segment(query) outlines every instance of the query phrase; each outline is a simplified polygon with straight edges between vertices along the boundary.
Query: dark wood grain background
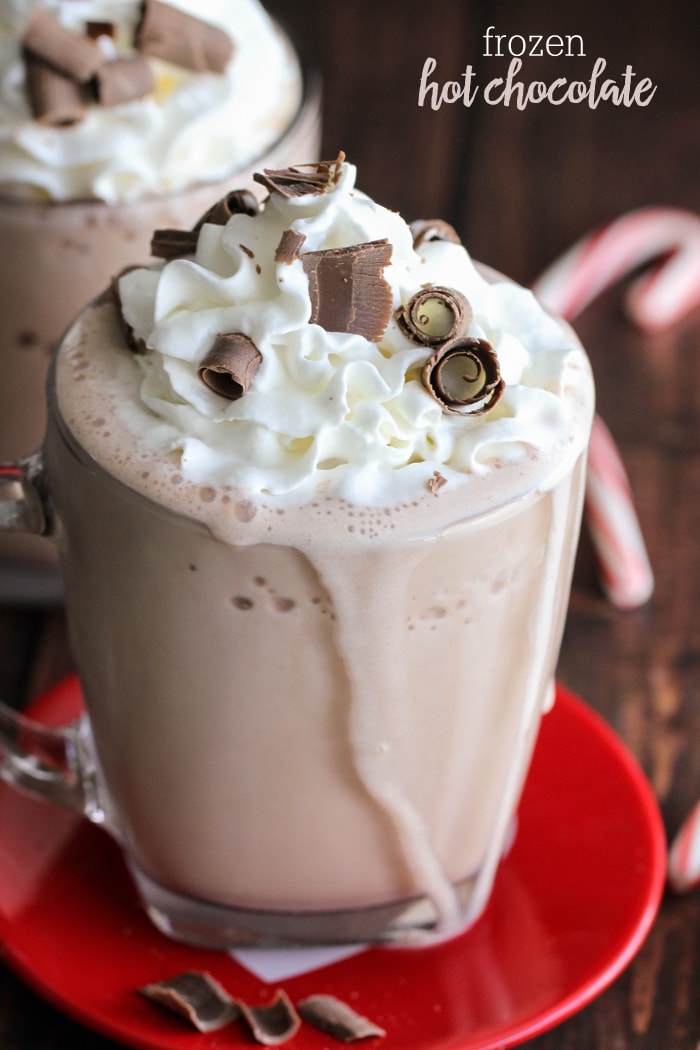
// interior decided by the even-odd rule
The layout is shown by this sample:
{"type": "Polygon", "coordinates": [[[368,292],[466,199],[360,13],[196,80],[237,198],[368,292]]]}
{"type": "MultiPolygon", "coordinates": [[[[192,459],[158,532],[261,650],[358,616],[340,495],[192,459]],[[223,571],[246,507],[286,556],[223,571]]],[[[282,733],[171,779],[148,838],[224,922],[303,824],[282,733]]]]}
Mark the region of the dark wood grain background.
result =
{"type": "MultiPolygon", "coordinates": [[[[454,224],[474,256],[526,283],[577,238],[597,224],[642,204],[667,204],[700,212],[700,3],[625,3],[603,0],[574,5],[557,0],[431,0],[420,4],[404,0],[273,1],[268,6],[302,43],[305,54],[321,70],[325,85],[324,155],[334,157],[341,148],[359,168],[359,186],[409,219],[441,216],[454,224]],[[455,80],[472,64],[478,84],[506,74],[507,60],[483,57],[485,28],[505,34],[581,34],[586,57],[524,59],[522,80],[588,79],[595,58],[606,58],[606,75],[620,78],[627,65],[658,86],[649,107],[530,104],[525,110],[501,106],[446,104],[436,111],[417,105],[421,71],[427,56],[436,58],[436,81],[455,80]]],[[[600,411],[618,442],[629,473],[656,576],[656,590],[649,605],[632,612],[615,611],[598,592],[587,537],[582,538],[558,676],[607,718],[639,759],[656,792],[670,836],[700,793],[700,313],[662,334],[644,335],[629,325],[622,313],[620,286],[602,296],[576,323],[595,366],[600,411]]],[[[696,1050],[700,1043],[700,894],[665,898],[655,925],[637,957],[607,992],[569,1021],[527,1045],[537,1050],[696,1050]]],[[[0,694],[16,703],[36,693],[72,666],[61,609],[0,607],[0,694]]],[[[0,966],[0,1050],[105,1050],[113,1044],[60,1015],[0,966]]]]}

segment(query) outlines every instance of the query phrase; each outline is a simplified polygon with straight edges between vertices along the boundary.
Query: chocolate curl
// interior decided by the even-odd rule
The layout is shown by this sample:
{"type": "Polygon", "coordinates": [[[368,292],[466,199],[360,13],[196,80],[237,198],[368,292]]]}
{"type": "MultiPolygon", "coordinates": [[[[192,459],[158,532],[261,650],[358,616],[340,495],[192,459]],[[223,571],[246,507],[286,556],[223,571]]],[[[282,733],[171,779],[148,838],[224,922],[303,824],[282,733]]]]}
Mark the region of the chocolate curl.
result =
{"type": "Polygon", "coordinates": [[[63,75],[42,60],[27,53],[25,57],[25,72],[28,100],[33,117],[42,124],[55,127],[69,126],[78,122],[84,117],[85,109],[82,93],[79,85],[73,80],[63,75]]]}
{"type": "Polygon", "coordinates": [[[92,39],[97,39],[101,36],[106,36],[110,38],[114,38],[116,31],[114,23],[106,21],[89,20],[85,24],[85,29],[86,35],[92,39]]]}
{"type": "Polygon", "coordinates": [[[500,375],[498,359],[492,346],[485,340],[473,338],[460,338],[447,343],[436,350],[423,369],[423,381],[428,391],[446,412],[456,414],[483,414],[494,406],[502,395],[505,385],[500,375]]]}
{"type": "Polygon", "coordinates": [[[206,72],[223,73],[232,57],[234,49],[231,39],[222,29],[158,0],[145,0],[141,19],[136,32],[135,46],[142,52],[196,72],[206,72]]]}
{"type": "Polygon", "coordinates": [[[392,299],[391,288],[383,276],[383,269],[391,260],[393,246],[385,239],[342,248],[303,253],[301,257],[308,279],[312,311],[310,320],[330,332],[342,332],[362,335],[371,342],[379,342],[391,315],[392,299]]]}
{"type": "Polygon", "coordinates": [[[228,1024],[240,1015],[240,1008],[216,980],[207,973],[195,971],[186,971],[170,979],[146,985],[139,989],[142,995],[168,1010],[186,1019],[200,1032],[210,1032],[219,1029],[228,1024]]]}
{"type": "Polygon", "coordinates": [[[212,391],[230,400],[237,400],[247,392],[262,360],[262,355],[251,339],[241,333],[222,333],[217,335],[213,344],[198,367],[198,376],[212,391]]]}
{"type": "Polygon", "coordinates": [[[155,86],[154,77],[149,63],[139,54],[117,58],[105,63],[96,74],[95,80],[97,101],[105,107],[114,106],[147,96],[153,93],[155,86]]]}
{"type": "Polygon", "coordinates": [[[239,1000],[238,1004],[243,1018],[247,1024],[254,1039],[260,1044],[272,1046],[279,1045],[288,1041],[298,1032],[301,1023],[301,1019],[285,992],[280,988],[271,1003],[266,1006],[252,1007],[239,1000]]]}
{"type": "Polygon", "coordinates": [[[345,159],[344,151],[340,151],[335,161],[325,161],[288,167],[284,169],[264,169],[262,173],[254,173],[253,179],[264,186],[271,192],[288,199],[308,195],[322,195],[338,182],[341,166],[345,159]]]}
{"type": "Polygon", "coordinates": [[[276,250],[274,258],[275,262],[279,264],[291,264],[295,259],[299,257],[301,247],[306,239],[306,235],[297,231],[290,229],[286,229],[282,234],[281,238],[276,250]]]}
{"type": "Polygon", "coordinates": [[[204,224],[225,225],[234,214],[245,214],[252,217],[259,213],[259,202],[253,193],[246,189],[231,191],[209,208],[194,226],[194,231],[199,231],[204,224]]]}
{"type": "Polygon", "coordinates": [[[136,338],[133,329],[124,316],[123,307],[119,286],[120,278],[130,271],[141,268],[137,266],[129,266],[120,271],[112,280],[109,287],[109,291],[116,310],[118,320],[129,349],[136,354],[142,354],[146,352],[146,346],[143,340],[136,338]]]}
{"type": "Polygon", "coordinates": [[[194,254],[198,240],[198,233],[194,230],[160,229],[154,231],[150,244],[150,252],[153,257],[169,260],[194,254]]]}
{"type": "Polygon", "coordinates": [[[104,59],[99,47],[90,37],[78,34],[65,27],[51,13],[37,7],[33,12],[26,27],[22,42],[25,50],[42,59],[59,72],[79,83],[84,83],[92,78],[103,63],[104,59]]]}
{"type": "Polygon", "coordinates": [[[443,219],[424,220],[420,219],[410,223],[410,228],[413,238],[413,246],[415,250],[424,243],[434,241],[445,241],[461,245],[461,239],[453,227],[443,219]]]}
{"type": "Polygon", "coordinates": [[[464,335],[473,317],[473,310],[466,297],[455,289],[439,286],[430,286],[419,291],[402,307],[396,313],[397,322],[406,335],[414,341],[430,346],[435,346],[464,335]]]}
{"type": "Polygon", "coordinates": [[[343,1042],[348,1043],[368,1038],[385,1037],[386,1031],[367,1018],[359,1014],[341,1000],[331,995],[317,994],[309,997],[297,1003],[297,1009],[302,1019],[343,1042]]]}

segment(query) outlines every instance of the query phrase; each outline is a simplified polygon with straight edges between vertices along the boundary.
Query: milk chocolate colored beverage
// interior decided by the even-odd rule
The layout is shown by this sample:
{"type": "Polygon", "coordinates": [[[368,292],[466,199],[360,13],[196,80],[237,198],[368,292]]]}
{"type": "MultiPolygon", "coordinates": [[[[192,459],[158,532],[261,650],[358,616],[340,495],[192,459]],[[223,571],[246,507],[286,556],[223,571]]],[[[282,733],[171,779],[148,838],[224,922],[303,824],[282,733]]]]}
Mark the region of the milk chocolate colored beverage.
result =
{"type": "MultiPolygon", "coordinates": [[[[0,460],[27,454],[39,446],[45,427],[45,379],[51,350],[70,321],[125,265],[148,261],[154,228],[189,225],[237,178],[245,184],[259,165],[277,165],[296,157],[317,158],[320,141],[318,86],[304,79],[292,45],[255,0],[183,0],[68,3],[22,0],[5,13],[0,39],[0,460]]],[[[41,558],[41,547],[22,547],[41,558]]],[[[0,555],[11,551],[6,537],[0,555]]]]}
{"type": "Polygon", "coordinates": [[[354,166],[337,161],[256,175],[268,195],[258,210],[241,194],[183,243],[184,254],[152,269],[132,270],[76,321],[57,354],[45,457],[63,565],[72,641],[86,697],[97,768],[97,809],[120,839],[146,906],[157,925],[178,938],[213,945],[436,939],[467,927],[482,912],[509,836],[542,716],[550,702],[578,534],[594,391],[587,358],[569,327],[546,312],[528,291],[473,263],[451,227],[435,221],[409,225],[356,189],[354,166]]]}

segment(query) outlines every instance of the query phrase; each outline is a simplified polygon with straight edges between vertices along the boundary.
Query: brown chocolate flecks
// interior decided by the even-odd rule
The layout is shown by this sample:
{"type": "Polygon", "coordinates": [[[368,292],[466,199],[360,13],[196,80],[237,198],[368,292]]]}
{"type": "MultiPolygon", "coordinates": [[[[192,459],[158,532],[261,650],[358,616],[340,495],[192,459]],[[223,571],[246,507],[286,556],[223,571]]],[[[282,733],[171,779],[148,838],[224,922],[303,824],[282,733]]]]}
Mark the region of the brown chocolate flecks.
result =
{"type": "Polygon", "coordinates": [[[284,230],[281,237],[275,253],[275,262],[282,264],[291,264],[295,259],[299,257],[301,247],[306,239],[306,234],[290,229],[284,230]]]}
{"type": "Polygon", "coordinates": [[[129,272],[135,269],[140,269],[136,266],[131,266],[125,268],[118,274],[112,280],[108,291],[105,296],[106,299],[111,297],[116,309],[117,316],[128,346],[135,353],[141,354],[146,352],[146,347],[144,341],[136,337],[133,329],[124,316],[123,307],[119,287],[120,278],[129,272]]]}
{"type": "Polygon", "coordinates": [[[352,1042],[368,1038],[385,1037],[386,1031],[367,1018],[359,1014],[345,1003],[333,996],[320,994],[311,996],[297,1003],[297,1008],[301,1018],[344,1042],[352,1042]]]}
{"type": "Polygon", "coordinates": [[[39,122],[48,126],[57,127],[71,126],[83,119],[85,111],[83,95],[79,84],[63,74],[41,59],[27,53],[25,57],[25,78],[27,95],[32,116],[39,122]]]}
{"type": "Polygon", "coordinates": [[[432,493],[437,495],[442,487],[447,484],[447,479],[438,471],[434,471],[432,476],[429,480],[428,483],[429,488],[432,493]]]}
{"type": "Polygon", "coordinates": [[[293,1005],[284,991],[279,989],[271,1003],[264,1006],[252,1007],[240,1001],[239,1005],[242,1017],[248,1026],[256,1042],[270,1046],[279,1045],[286,1042],[294,1036],[300,1027],[301,1020],[293,1005]]]}
{"type": "Polygon", "coordinates": [[[198,368],[198,375],[207,386],[216,393],[230,400],[237,400],[248,391],[261,362],[262,355],[251,339],[242,333],[219,333],[198,368]]]}
{"type": "Polygon", "coordinates": [[[240,1015],[240,1008],[215,979],[206,973],[194,971],[186,971],[170,979],[143,986],[140,990],[144,996],[187,1020],[200,1032],[210,1032],[223,1027],[240,1015]]]}
{"type": "Polygon", "coordinates": [[[255,217],[259,210],[259,202],[251,191],[244,189],[230,192],[210,207],[196,223],[194,228],[197,232],[203,224],[225,225],[234,214],[244,214],[255,217]]]}
{"type": "Polygon", "coordinates": [[[254,252],[250,248],[243,244],[239,242],[239,247],[244,254],[248,256],[251,260],[255,258],[254,252]]]}
{"type": "Polygon", "coordinates": [[[427,389],[446,412],[460,414],[481,414],[492,408],[502,396],[505,385],[500,375],[498,359],[493,347],[485,340],[472,338],[458,338],[445,344],[435,351],[424,367],[423,380],[427,389]]]}
{"type": "Polygon", "coordinates": [[[293,198],[309,194],[321,195],[338,182],[340,172],[340,168],[345,158],[344,152],[340,151],[335,161],[324,161],[294,166],[283,169],[264,169],[262,173],[255,173],[253,178],[269,190],[286,198],[293,198]]]}
{"type": "Polygon", "coordinates": [[[136,47],[144,53],[160,58],[196,72],[224,72],[233,54],[233,44],[231,38],[221,29],[179,9],[157,0],[145,0],[141,19],[136,32],[136,47]]]}
{"type": "Polygon", "coordinates": [[[461,240],[455,229],[447,221],[440,219],[429,220],[419,219],[410,223],[410,229],[413,236],[413,246],[415,250],[425,242],[434,241],[446,241],[457,244],[461,244],[461,240]]]}
{"type": "Polygon", "coordinates": [[[193,230],[161,229],[154,231],[150,245],[151,256],[168,260],[194,254],[198,240],[198,233],[193,230]]]}
{"type": "Polygon", "coordinates": [[[59,72],[79,83],[85,83],[93,77],[104,61],[101,50],[92,38],[77,33],[63,26],[61,22],[47,11],[41,8],[35,8],[26,26],[22,41],[23,48],[33,55],[42,59],[59,72]]]}
{"type": "Polygon", "coordinates": [[[358,334],[373,342],[379,342],[391,315],[392,299],[391,287],[383,276],[383,269],[391,260],[393,246],[385,239],[341,248],[302,253],[301,258],[309,280],[309,291],[312,309],[311,322],[318,324],[327,331],[358,334]]]}
{"type": "Polygon", "coordinates": [[[114,106],[145,97],[153,93],[155,82],[151,67],[147,60],[140,54],[119,57],[104,63],[95,76],[96,97],[99,104],[106,107],[114,106]]]}
{"type": "Polygon", "coordinates": [[[397,311],[396,318],[399,326],[409,338],[416,342],[431,346],[439,345],[465,334],[473,317],[473,311],[466,297],[456,290],[448,287],[438,286],[427,286],[412,296],[408,303],[397,311]]]}

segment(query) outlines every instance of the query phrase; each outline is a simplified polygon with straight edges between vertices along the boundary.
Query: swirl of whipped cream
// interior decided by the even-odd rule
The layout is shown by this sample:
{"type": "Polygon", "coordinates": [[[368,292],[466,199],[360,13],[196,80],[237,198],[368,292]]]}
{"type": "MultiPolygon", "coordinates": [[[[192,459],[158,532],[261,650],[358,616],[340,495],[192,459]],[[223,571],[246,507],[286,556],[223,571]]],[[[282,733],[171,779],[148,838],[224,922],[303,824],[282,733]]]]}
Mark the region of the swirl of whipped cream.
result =
{"type": "Polygon", "coordinates": [[[183,476],[194,482],[232,485],[250,492],[302,497],[331,492],[361,503],[376,504],[425,486],[436,470],[448,481],[489,474],[496,467],[542,459],[541,475],[552,478],[563,458],[585,446],[592,401],[588,362],[573,332],[543,309],[531,292],[507,280],[488,281],[461,244],[430,240],[414,250],[411,232],[404,220],[355,188],[355,167],[344,162],[338,178],[325,193],[288,198],[273,192],[258,215],[234,215],[225,226],[204,225],[193,257],[173,260],[159,269],[130,271],[119,280],[123,316],[148,350],[133,359],[143,371],[139,392],[163,451],[177,456],[183,476]],[[421,370],[432,350],[411,340],[392,314],[379,343],[360,335],[328,331],[313,322],[308,277],[300,257],[290,262],[274,260],[283,232],[290,229],[304,236],[302,252],[346,247],[387,238],[393,253],[383,275],[391,290],[394,312],[427,284],[453,287],[466,296],[474,311],[468,335],[487,340],[495,348],[506,389],[500,401],[482,416],[446,414],[422,383],[421,370]],[[255,343],[263,358],[249,391],[237,400],[227,400],[200,380],[198,368],[219,332],[241,332],[255,343]]]}
{"type": "Polygon", "coordinates": [[[0,22],[0,190],[50,200],[100,199],[112,203],[176,191],[194,183],[223,179],[264,153],[293,120],[301,100],[301,74],[294,50],[256,0],[168,0],[169,4],[227,31],[234,44],[234,55],[223,74],[194,72],[151,58],[156,84],[154,95],[120,105],[89,107],[83,120],[69,127],[50,127],[33,120],[27,100],[20,42],[32,11],[41,6],[68,28],[81,33],[87,21],[112,23],[115,35],[98,40],[109,58],[130,52],[140,12],[139,0],[6,0],[0,22]]]}

